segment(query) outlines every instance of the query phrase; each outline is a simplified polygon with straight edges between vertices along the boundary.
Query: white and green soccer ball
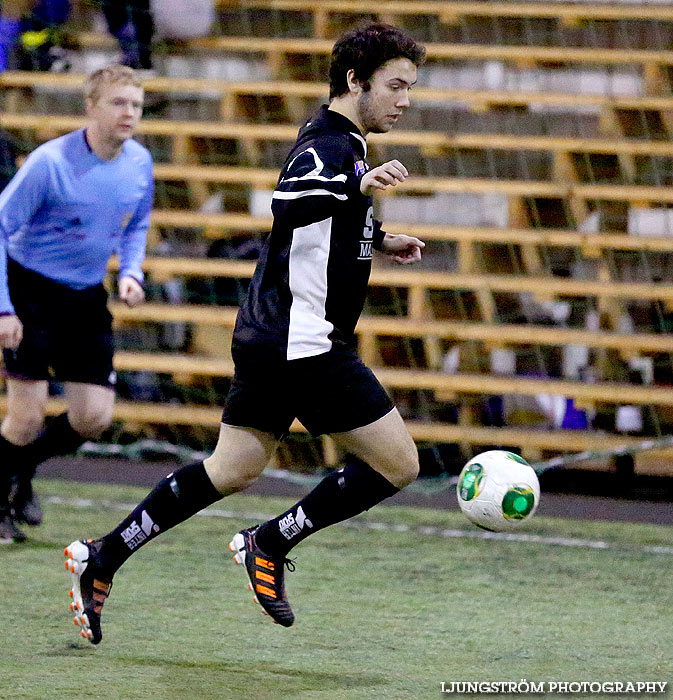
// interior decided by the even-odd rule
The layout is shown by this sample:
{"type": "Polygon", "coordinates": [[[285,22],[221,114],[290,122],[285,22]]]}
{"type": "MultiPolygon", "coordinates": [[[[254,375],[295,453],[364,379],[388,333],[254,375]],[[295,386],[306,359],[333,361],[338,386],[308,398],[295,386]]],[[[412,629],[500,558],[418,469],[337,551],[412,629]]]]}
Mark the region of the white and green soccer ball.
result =
{"type": "Polygon", "coordinates": [[[539,481],[533,468],[520,456],[503,450],[492,450],[480,454],[472,458],[463,468],[458,479],[457,490],[458,503],[462,511],[471,522],[484,529],[497,532],[513,530],[531,518],[537,509],[540,497],[539,481]]]}

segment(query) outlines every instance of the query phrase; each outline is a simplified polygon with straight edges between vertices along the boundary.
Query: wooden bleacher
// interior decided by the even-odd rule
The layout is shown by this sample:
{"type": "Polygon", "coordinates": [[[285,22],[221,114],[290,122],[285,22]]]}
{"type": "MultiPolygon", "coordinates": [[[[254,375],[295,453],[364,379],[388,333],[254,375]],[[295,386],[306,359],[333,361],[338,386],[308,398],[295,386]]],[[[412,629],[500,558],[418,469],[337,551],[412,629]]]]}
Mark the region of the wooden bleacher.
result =
{"type": "MultiPolygon", "coordinates": [[[[435,131],[412,131],[401,129],[383,134],[376,134],[369,137],[372,144],[413,146],[429,150],[438,155],[453,149],[483,149],[548,151],[566,153],[590,153],[658,156],[663,157],[673,157],[673,143],[666,141],[648,141],[641,139],[591,138],[516,135],[493,133],[446,133],[435,131]]],[[[179,150],[178,141],[187,137],[202,137],[237,140],[242,142],[271,141],[287,142],[288,146],[295,141],[299,125],[278,125],[154,119],[146,119],[138,126],[137,133],[167,136],[173,140],[175,152],[179,150]]],[[[85,126],[86,120],[81,117],[29,114],[14,114],[6,112],[0,115],[0,127],[9,130],[28,129],[38,131],[43,130],[63,133],[85,126]]]]}
{"type": "Polygon", "coordinates": [[[320,37],[331,35],[329,21],[332,14],[362,15],[368,17],[375,16],[384,21],[394,24],[399,20],[412,15],[415,19],[434,17],[444,24],[452,24],[465,17],[551,18],[573,23],[582,20],[650,20],[673,21],[673,11],[670,7],[646,5],[637,3],[613,5],[595,3],[517,2],[500,3],[490,2],[465,2],[445,0],[381,0],[373,2],[369,0],[324,0],[319,4],[311,5],[302,0],[217,0],[217,7],[221,9],[259,9],[310,12],[312,16],[313,34],[320,37]]]}
{"type": "MultiPolygon", "coordinates": [[[[585,431],[536,431],[508,428],[503,429],[474,426],[442,425],[415,420],[407,420],[406,424],[415,440],[421,442],[444,442],[449,443],[467,441],[476,446],[500,444],[504,447],[519,448],[523,445],[530,450],[548,450],[550,444],[554,444],[557,451],[577,452],[587,450],[603,450],[638,444],[639,440],[633,437],[595,434],[585,431]]],[[[118,401],[115,406],[114,415],[115,420],[137,423],[194,426],[208,428],[218,425],[221,418],[221,408],[167,404],[161,406],[161,415],[158,415],[156,404],[118,401]]],[[[47,415],[59,415],[64,409],[64,402],[52,398],[47,405],[47,415]]],[[[0,399],[0,413],[6,412],[6,400],[3,395],[0,399]]],[[[291,427],[292,432],[305,432],[300,424],[296,423],[291,427]]],[[[604,465],[591,464],[589,468],[604,468],[604,465]]]]}
{"type": "MultiPolygon", "coordinates": [[[[566,297],[572,296],[659,300],[673,303],[673,285],[654,282],[627,282],[586,280],[546,277],[533,277],[529,275],[502,275],[482,273],[468,274],[430,271],[419,269],[374,267],[370,279],[370,287],[390,287],[407,288],[413,296],[415,290],[444,289],[475,289],[486,288],[496,291],[525,291],[546,296],[550,293],[566,297]]],[[[161,278],[167,275],[245,278],[252,276],[255,262],[222,259],[218,260],[205,260],[186,258],[158,258],[146,260],[146,269],[158,272],[161,278]]]]}
{"type": "MultiPolygon", "coordinates": [[[[661,94],[671,89],[666,70],[673,64],[673,51],[666,49],[616,49],[596,47],[542,46],[520,45],[499,45],[427,43],[427,61],[435,63],[454,61],[500,61],[520,67],[566,64],[573,65],[616,66],[638,66],[643,74],[650,93],[661,94]]],[[[252,56],[263,55],[271,74],[276,79],[287,78],[291,62],[288,58],[300,56],[325,59],[330,55],[333,44],[332,39],[294,37],[290,38],[221,36],[194,39],[187,42],[188,48],[196,54],[211,54],[215,53],[252,56]]],[[[78,36],[78,42],[84,49],[113,49],[115,44],[111,38],[100,34],[84,32],[78,36]]]]}
{"type": "MultiPolygon", "coordinates": [[[[432,193],[441,192],[498,193],[514,197],[552,197],[583,201],[596,200],[673,203],[673,191],[668,187],[552,181],[509,180],[415,176],[384,196],[394,196],[403,193],[432,193]]],[[[673,156],[673,147],[671,143],[542,137],[519,137],[484,134],[447,136],[425,132],[416,134],[402,131],[395,136],[389,135],[373,140],[392,144],[409,143],[439,147],[486,148],[550,150],[566,153],[579,152],[673,156]]],[[[275,126],[270,127],[200,122],[179,122],[160,120],[146,120],[138,127],[139,134],[162,134],[177,140],[186,136],[206,136],[247,140],[292,140],[296,135],[296,127],[275,126]]],[[[272,189],[278,178],[278,170],[251,167],[192,165],[180,163],[156,163],[154,176],[159,180],[216,183],[239,183],[253,188],[272,189]]],[[[2,113],[0,117],[0,127],[9,130],[25,129],[53,135],[81,127],[85,122],[79,117],[14,114],[2,113]]]]}
{"type": "MultiPolygon", "coordinates": [[[[428,336],[459,341],[481,341],[492,347],[530,344],[532,337],[540,345],[561,345],[568,344],[585,345],[590,347],[617,350],[625,354],[649,352],[673,353],[673,337],[667,335],[639,333],[631,334],[612,331],[592,331],[570,328],[560,328],[531,324],[496,324],[473,321],[451,321],[418,319],[407,317],[363,315],[355,331],[360,338],[375,336],[424,337],[428,336]]],[[[181,305],[150,303],[131,309],[122,304],[113,303],[111,307],[117,325],[150,322],[195,324],[221,327],[232,331],[238,307],[228,307],[188,304],[181,305]]],[[[191,357],[197,364],[202,358],[206,363],[210,358],[191,357]]],[[[213,373],[189,371],[188,374],[213,373]]],[[[173,368],[180,373],[184,370],[173,368]]],[[[146,365],[143,369],[152,369],[146,365]]]]}
{"type": "MultiPolygon", "coordinates": [[[[449,375],[436,371],[381,366],[375,354],[370,358],[363,353],[384,385],[392,389],[424,389],[441,395],[441,399],[504,394],[527,396],[542,394],[559,394],[571,398],[584,407],[613,404],[622,404],[670,407],[673,403],[673,397],[667,387],[637,386],[606,382],[591,384],[576,381],[466,374],[449,375]]],[[[412,306],[407,317],[389,317],[363,316],[356,330],[363,346],[371,348],[376,346],[365,339],[382,335],[445,338],[478,341],[495,346],[524,346],[531,343],[557,345],[570,343],[617,350],[626,353],[673,352],[673,337],[651,334],[634,334],[516,325],[427,320],[413,316],[419,309],[412,306]]],[[[432,427],[436,440],[445,441],[459,440],[476,444],[502,444],[527,450],[548,449],[553,445],[560,449],[600,449],[626,444],[634,440],[618,436],[564,433],[559,443],[554,442],[557,431],[533,431],[532,442],[522,440],[527,431],[504,429],[503,435],[494,440],[494,429],[484,429],[476,443],[472,425],[432,427]]],[[[149,304],[131,309],[116,303],[112,308],[116,323],[123,325],[153,321],[210,325],[232,330],[237,308],[185,305],[149,304]]],[[[119,352],[117,358],[118,370],[151,371],[173,375],[231,377],[234,370],[230,359],[178,354],[162,354],[138,352],[119,352]]],[[[149,258],[146,264],[147,274],[193,276],[230,276],[238,278],[251,275],[254,265],[248,262],[224,260],[188,260],[149,258]]],[[[422,291],[435,284],[450,284],[450,276],[441,275],[429,279],[427,274],[404,271],[374,270],[371,285],[417,284],[422,291]]],[[[643,285],[634,290],[636,297],[660,294],[655,285],[643,285]]],[[[582,284],[573,280],[558,280],[572,283],[564,292],[592,293],[592,288],[582,289],[582,284]]],[[[418,440],[432,428],[426,424],[418,424],[414,435],[418,440]]],[[[610,295],[627,292],[614,285],[604,285],[604,291],[610,295]]],[[[178,412],[165,417],[180,422],[185,418],[178,412]]],[[[479,280],[488,285],[493,280],[479,280]]],[[[673,294],[668,288],[663,294],[673,294]]]]}
{"type": "MultiPolygon", "coordinates": [[[[600,113],[601,135],[581,136],[440,131],[400,129],[370,139],[373,147],[411,147],[428,157],[442,157],[457,151],[501,151],[546,153],[553,161],[549,179],[508,179],[414,175],[394,194],[418,196],[440,193],[499,194],[508,198],[511,215],[509,228],[385,222],[390,233],[413,231],[428,241],[456,244],[456,272],[375,267],[371,281],[373,289],[396,290],[406,301],[406,315],[364,315],[357,328],[362,355],[389,389],[428,392],[439,401],[461,405],[459,425],[411,419],[410,428],[416,440],[522,448],[531,457],[552,452],[610,448],[637,440],[633,437],[593,432],[480,427],[469,417],[475,398],[491,395],[533,396],[540,393],[565,395],[584,407],[635,405],[669,411],[673,403],[668,388],[602,380],[592,384],[578,381],[494,375],[463,371],[452,375],[438,371],[443,350],[450,342],[482,349],[583,345],[599,353],[614,352],[623,357],[673,355],[673,338],[661,332],[620,332],[614,329],[625,302],[651,302],[673,309],[673,287],[665,281],[624,282],[614,278],[607,258],[618,251],[642,254],[669,253],[670,237],[631,236],[622,231],[587,233],[564,229],[534,228],[521,213],[533,198],[564,201],[578,222],[589,214],[597,202],[612,202],[628,207],[670,206],[673,202],[670,184],[648,185],[639,183],[634,164],[637,158],[673,159],[671,138],[625,138],[618,121],[654,114],[673,137],[673,103],[669,82],[673,53],[669,48],[635,49],[564,46],[491,45],[428,42],[429,64],[495,60],[525,68],[537,65],[638,66],[647,95],[634,96],[422,87],[414,88],[413,99],[420,104],[457,103],[479,114],[500,108],[560,107],[567,106],[594,108],[600,113]],[[542,300],[582,299],[610,316],[612,331],[499,322],[494,309],[496,295],[525,293],[542,300]],[[547,275],[539,262],[540,252],[555,247],[573,250],[577,256],[599,262],[598,278],[584,280],[547,275]],[[508,244],[521,251],[523,266],[519,274],[497,274],[482,267],[474,251],[481,244],[508,244]],[[474,295],[478,321],[436,318],[430,298],[434,291],[474,295]],[[586,182],[572,169],[572,157],[616,156],[622,182],[586,182]],[[426,367],[392,366],[383,361],[381,342],[386,338],[421,340],[426,367]]],[[[221,54],[264,57],[274,80],[246,81],[156,77],[145,82],[148,93],[218,101],[220,121],[203,121],[156,118],[143,120],[138,133],[170,141],[170,160],[155,163],[158,182],[181,183],[192,189],[190,209],[156,208],[152,218],[155,242],[166,228],[196,229],[206,239],[262,235],[270,229],[271,218],[239,212],[207,214],[193,210],[222,185],[252,190],[274,188],[279,169],[261,166],[257,159],[259,143],[292,142],[308,108],[327,96],[325,83],[293,79],[287,68],[287,56],[325,57],[331,51],[333,33],[345,15],[373,15],[391,23],[413,14],[450,24],[477,17],[552,18],[567,26],[587,20],[673,22],[673,7],[551,3],[519,3],[328,0],[310,7],[304,0],[218,0],[219,8],[311,13],[312,37],[217,36],[189,41],[182,48],[188,55],[221,54]],[[236,141],[245,160],[233,166],[201,163],[192,143],[199,139],[236,141]],[[248,96],[280,98],[293,123],[258,124],[240,105],[248,96]]],[[[0,75],[5,95],[0,128],[41,140],[82,126],[82,118],[31,113],[27,96],[33,89],[78,91],[84,76],[9,72],[0,75]]],[[[193,352],[120,351],[115,362],[121,372],[151,372],[174,377],[174,382],[189,384],[204,377],[228,378],[234,369],[226,353],[209,351],[208,343],[193,352]]],[[[151,302],[135,309],[113,304],[117,327],[129,329],[144,324],[180,324],[217,329],[225,346],[235,320],[235,307],[151,302]]],[[[206,278],[248,279],[255,264],[245,260],[150,257],[145,264],[150,281],[206,278]]],[[[116,417],[138,423],[216,426],[221,412],[218,407],[152,405],[120,402],[116,417]]],[[[110,37],[84,32],[78,36],[83,49],[114,48],[110,37]]]]}
{"type": "MultiPolygon", "coordinates": [[[[460,60],[501,60],[524,66],[534,65],[538,63],[554,63],[614,65],[634,65],[658,68],[673,65],[673,51],[662,49],[617,49],[593,47],[567,47],[524,45],[496,45],[427,43],[426,48],[427,59],[431,61],[460,60]]],[[[332,39],[288,37],[211,36],[187,41],[188,48],[198,52],[221,53],[260,54],[266,57],[274,74],[283,70],[284,59],[290,55],[329,56],[334,43],[332,39]]],[[[114,40],[105,35],[85,32],[77,36],[81,47],[89,49],[114,48],[114,40]]]]}
{"type": "MultiPolygon", "coordinates": [[[[574,106],[585,107],[596,107],[626,111],[673,111],[673,97],[669,94],[633,96],[574,93],[570,95],[566,93],[492,90],[474,90],[466,88],[439,88],[416,85],[413,90],[413,102],[439,101],[465,103],[477,111],[482,111],[492,106],[527,106],[533,104],[551,106],[566,106],[571,98],[574,106]]],[[[235,81],[208,78],[152,77],[144,81],[144,88],[149,93],[161,93],[175,96],[198,95],[205,97],[220,96],[226,106],[222,111],[223,119],[230,120],[235,112],[231,109],[235,99],[244,96],[273,96],[281,98],[306,98],[312,100],[326,99],[329,87],[325,83],[301,80],[235,81]]],[[[0,84],[8,93],[23,88],[43,88],[79,92],[84,81],[84,75],[43,73],[29,71],[6,71],[0,75],[0,84]]]]}

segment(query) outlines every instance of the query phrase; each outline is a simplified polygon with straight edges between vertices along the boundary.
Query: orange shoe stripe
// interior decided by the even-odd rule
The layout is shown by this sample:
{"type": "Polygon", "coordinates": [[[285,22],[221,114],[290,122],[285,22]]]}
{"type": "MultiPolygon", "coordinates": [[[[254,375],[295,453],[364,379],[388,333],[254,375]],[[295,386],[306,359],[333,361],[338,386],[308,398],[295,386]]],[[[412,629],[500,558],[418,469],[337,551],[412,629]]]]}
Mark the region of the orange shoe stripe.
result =
{"type": "Polygon", "coordinates": [[[257,592],[268,597],[275,599],[278,598],[274,590],[266,586],[261,585],[257,583],[256,588],[257,592]]]}
{"type": "Polygon", "coordinates": [[[274,576],[271,575],[261,571],[256,571],[255,574],[257,579],[264,581],[270,584],[275,584],[275,580],[274,576]]]}
{"type": "Polygon", "coordinates": [[[275,571],[274,563],[256,556],[255,559],[255,563],[257,566],[261,566],[271,571],[275,571]]]}
{"type": "Polygon", "coordinates": [[[99,580],[94,578],[93,585],[94,590],[101,593],[105,596],[109,595],[109,593],[111,586],[111,582],[103,582],[99,580]]]}

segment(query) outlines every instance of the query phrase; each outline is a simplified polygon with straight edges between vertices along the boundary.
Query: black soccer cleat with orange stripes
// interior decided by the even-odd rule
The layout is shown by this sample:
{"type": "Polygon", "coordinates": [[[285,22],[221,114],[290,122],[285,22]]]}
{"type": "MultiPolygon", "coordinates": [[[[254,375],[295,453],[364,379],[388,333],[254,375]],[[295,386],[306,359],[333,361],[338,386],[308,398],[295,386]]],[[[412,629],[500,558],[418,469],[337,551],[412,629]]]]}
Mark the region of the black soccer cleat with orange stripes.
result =
{"type": "Polygon", "coordinates": [[[96,555],[100,545],[100,541],[88,540],[78,540],[66,547],[64,551],[66,558],[65,568],[71,573],[72,585],[70,592],[71,601],[70,610],[75,613],[74,622],[80,629],[80,635],[94,644],[98,644],[102,638],[101,626],[100,622],[103,605],[109,594],[112,584],[111,576],[104,574],[97,565],[96,555]]]}
{"type": "Polygon", "coordinates": [[[275,622],[287,628],[293,624],[295,618],[286,596],[284,582],[284,566],[290,571],[294,571],[294,564],[291,560],[284,558],[275,558],[268,555],[257,546],[255,536],[258,526],[245,529],[236,534],[230,543],[229,548],[234,554],[234,560],[236,564],[245,564],[249,578],[248,589],[254,592],[255,599],[261,606],[264,612],[270,616],[275,622]]]}

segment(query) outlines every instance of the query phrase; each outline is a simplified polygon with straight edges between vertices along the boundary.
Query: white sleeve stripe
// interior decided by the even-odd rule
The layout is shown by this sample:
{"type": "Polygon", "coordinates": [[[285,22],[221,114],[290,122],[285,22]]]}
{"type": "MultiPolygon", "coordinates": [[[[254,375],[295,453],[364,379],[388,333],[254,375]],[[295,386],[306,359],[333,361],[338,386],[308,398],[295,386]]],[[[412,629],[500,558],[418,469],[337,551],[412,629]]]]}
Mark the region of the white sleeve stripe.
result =
{"type": "Polygon", "coordinates": [[[347,194],[339,194],[323,189],[313,189],[296,192],[290,192],[274,191],[272,199],[291,200],[309,196],[322,196],[329,195],[343,201],[348,199],[347,194]]]}
{"type": "Polygon", "coordinates": [[[314,148],[309,148],[297,155],[290,163],[287,168],[288,171],[290,171],[295,161],[303,155],[307,153],[311,155],[314,161],[315,166],[313,170],[308,173],[308,175],[318,175],[324,169],[324,165],[314,148]]]}
{"type": "Polygon", "coordinates": [[[308,180],[314,180],[322,182],[340,182],[338,183],[346,182],[347,176],[344,174],[340,174],[330,178],[312,173],[308,173],[307,175],[301,176],[285,178],[281,179],[281,183],[308,180]]]}
{"type": "Polygon", "coordinates": [[[346,182],[346,174],[339,174],[331,178],[326,177],[320,174],[324,171],[325,167],[323,162],[314,148],[310,147],[295,156],[288,166],[287,171],[291,171],[294,164],[297,159],[306,154],[310,155],[313,159],[315,167],[303,176],[291,177],[282,179],[281,183],[286,182],[306,180],[315,180],[325,182],[346,182]]]}

